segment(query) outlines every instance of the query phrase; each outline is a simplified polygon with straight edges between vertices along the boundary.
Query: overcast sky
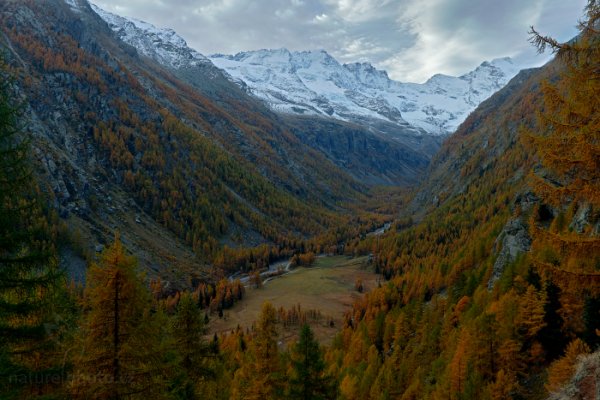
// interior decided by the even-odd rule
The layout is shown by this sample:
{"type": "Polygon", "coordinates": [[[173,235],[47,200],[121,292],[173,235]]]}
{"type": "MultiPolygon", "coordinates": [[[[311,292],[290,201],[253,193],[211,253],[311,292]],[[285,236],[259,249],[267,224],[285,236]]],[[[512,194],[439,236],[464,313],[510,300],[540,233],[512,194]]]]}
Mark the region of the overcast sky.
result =
{"type": "Polygon", "coordinates": [[[196,50],[206,55],[216,53],[234,54],[240,51],[283,47],[293,50],[324,49],[341,62],[367,61],[381,69],[385,69],[393,79],[408,82],[422,82],[435,73],[460,75],[474,68],[483,61],[510,55],[522,66],[542,65],[550,55],[539,56],[527,41],[529,25],[533,25],[540,31],[565,42],[576,34],[575,24],[582,16],[586,0],[91,0],[105,10],[121,15],[134,17],[161,27],[173,28],[196,50]]]}

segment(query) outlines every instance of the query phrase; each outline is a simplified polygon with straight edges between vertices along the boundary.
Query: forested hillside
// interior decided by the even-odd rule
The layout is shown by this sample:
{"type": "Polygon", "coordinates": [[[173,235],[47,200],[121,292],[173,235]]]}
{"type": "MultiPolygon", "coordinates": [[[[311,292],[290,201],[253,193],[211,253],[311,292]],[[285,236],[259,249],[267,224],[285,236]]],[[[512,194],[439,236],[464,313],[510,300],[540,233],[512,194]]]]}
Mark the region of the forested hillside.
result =
{"type": "Polygon", "coordinates": [[[596,2],[589,2],[588,18],[581,26],[581,36],[565,45],[532,31],[532,41],[541,49],[548,47],[557,53],[556,60],[540,70],[520,74],[508,87],[483,104],[446,143],[434,162],[427,182],[420,193],[439,189],[432,211],[416,226],[387,235],[383,240],[368,243],[375,254],[377,268],[389,281],[357,304],[347,318],[347,325],[327,354],[331,373],[338,377],[342,398],[395,398],[410,399],[433,398],[468,399],[542,398],[549,392],[557,390],[574,374],[577,356],[598,349],[600,335],[600,216],[598,210],[600,147],[598,65],[600,58],[597,25],[600,11],[596,2]]]}
{"type": "Polygon", "coordinates": [[[361,198],[366,188],[314,150],[303,144],[268,112],[219,75],[212,73],[194,82],[205,82],[203,91],[178,79],[168,70],[140,55],[118,39],[86,2],[75,2],[76,8],[61,0],[47,2],[27,1],[6,1],[2,3],[2,43],[27,119],[23,126],[30,133],[42,190],[46,192],[58,213],[86,254],[111,241],[114,230],[120,230],[124,241],[139,255],[142,263],[154,275],[180,282],[191,273],[204,274],[203,265],[214,259],[225,245],[235,247],[268,244],[277,248],[294,248],[296,242],[322,234],[349,221],[346,205],[361,198]]]}

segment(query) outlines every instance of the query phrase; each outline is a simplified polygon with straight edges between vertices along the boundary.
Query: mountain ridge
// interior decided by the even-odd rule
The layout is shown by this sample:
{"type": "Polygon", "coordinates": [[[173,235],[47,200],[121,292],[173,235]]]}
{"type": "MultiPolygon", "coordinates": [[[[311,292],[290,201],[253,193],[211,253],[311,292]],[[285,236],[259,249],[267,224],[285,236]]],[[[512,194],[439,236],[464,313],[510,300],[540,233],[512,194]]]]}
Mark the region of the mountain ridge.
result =
{"type": "Polygon", "coordinates": [[[188,46],[184,39],[168,28],[158,28],[153,25],[134,18],[118,16],[93,6],[94,10],[104,19],[120,38],[147,56],[174,69],[185,68],[198,63],[211,63],[245,91],[260,99],[274,111],[295,115],[312,115],[365,125],[382,123],[391,125],[405,133],[416,135],[446,135],[453,132],[477,105],[506,84],[520,69],[507,57],[482,62],[476,69],[458,77],[436,74],[423,84],[400,82],[390,79],[386,71],[379,70],[369,63],[361,62],[342,64],[324,50],[290,51],[284,48],[240,52],[234,55],[216,54],[205,56],[188,46]]]}
{"type": "MultiPolygon", "coordinates": [[[[424,136],[408,124],[399,125],[375,120],[357,120],[350,122],[330,119],[317,114],[309,118],[289,118],[295,115],[277,113],[259,98],[249,95],[247,86],[240,82],[234,83],[230,74],[197,55],[198,53],[186,46],[178,47],[173,44],[184,44],[184,40],[173,36],[172,30],[157,28],[106,12],[96,7],[97,14],[105,21],[116,37],[136,50],[139,55],[146,57],[169,69],[171,73],[217,103],[227,107],[228,111],[239,116],[247,114],[245,110],[254,109],[267,118],[277,120],[275,131],[289,129],[299,141],[325,156],[333,163],[359,181],[368,185],[379,184],[389,185],[398,184],[403,186],[416,184],[434,152],[439,148],[439,140],[424,136]],[[387,149],[375,158],[375,149],[387,149]],[[315,140],[316,132],[322,137],[315,140]]],[[[245,156],[253,157],[252,151],[245,156]]],[[[337,62],[329,56],[330,62],[337,62]]]]}
{"type": "Polygon", "coordinates": [[[474,70],[458,77],[436,74],[423,84],[398,82],[389,78],[386,71],[379,70],[369,63],[358,63],[340,64],[324,50],[291,52],[286,49],[241,52],[234,55],[212,55],[208,58],[218,67],[226,71],[235,82],[241,82],[251,93],[267,102],[274,109],[287,113],[324,115],[351,122],[360,118],[378,119],[404,127],[407,123],[418,134],[446,135],[454,131],[477,105],[506,84],[519,70],[508,57],[485,61],[474,70]]]}
{"type": "Polygon", "coordinates": [[[157,28],[153,25],[135,18],[127,18],[111,13],[105,11],[91,2],[90,5],[92,10],[101,17],[118,36],[124,41],[134,47],[145,55],[173,68],[179,68],[193,66],[203,63],[211,63],[206,57],[188,46],[186,41],[173,30],[168,28],[162,29],[157,28]],[[142,30],[146,32],[146,36],[134,35],[135,30],[142,30]]]}
{"type": "MultiPolygon", "coordinates": [[[[27,115],[26,134],[31,135],[36,175],[49,204],[69,233],[80,238],[82,251],[90,259],[120,231],[123,243],[140,258],[140,268],[180,288],[189,285],[192,277],[206,277],[206,267],[226,245],[235,248],[289,243],[318,235],[344,218],[343,205],[360,196],[365,187],[313,149],[303,144],[278,122],[277,116],[252,99],[237,95],[240,91],[215,69],[215,75],[200,83],[212,82],[212,86],[203,91],[177,78],[173,72],[121,41],[100,17],[82,0],[40,2],[8,0],[0,4],[1,35],[0,44],[7,54],[7,62],[15,77],[15,89],[27,115]],[[204,92],[219,92],[221,97],[209,97],[204,92]]],[[[202,64],[189,67],[195,72],[204,71],[202,64]]]]}

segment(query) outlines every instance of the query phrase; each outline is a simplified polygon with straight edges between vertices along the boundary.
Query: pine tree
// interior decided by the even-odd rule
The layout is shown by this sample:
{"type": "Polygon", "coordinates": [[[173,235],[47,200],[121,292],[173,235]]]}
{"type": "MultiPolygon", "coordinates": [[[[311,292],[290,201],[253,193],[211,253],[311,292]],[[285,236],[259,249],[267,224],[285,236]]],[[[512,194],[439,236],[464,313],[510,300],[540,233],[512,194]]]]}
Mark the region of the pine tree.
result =
{"type": "Polygon", "coordinates": [[[167,377],[166,371],[169,367],[165,359],[169,356],[168,347],[165,343],[167,321],[161,309],[152,314],[150,308],[151,301],[149,291],[142,285],[140,277],[135,273],[136,261],[134,257],[127,255],[118,237],[115,242],[102,253],[100,263],[92,265],[88,271],[87,282],[83,303],[85,313],[77,337],[78,346],[74,358],[74,371],[71,384],[73,398],[87,398],[110,399],[133,398],[166,398],[168,391],[166,387],[167,377]]]}
{"type": "Polygon", "coordinates": [[[330,388],[328,384],[328,378],[324,375],[325,365],[322,352],[309,325],[305,323],[300,332],[300,336],[298,341],[293,347],[290,355],[291,359],[291,372],[289,381],[290,389],[289,398],[306,400],[309,399],[326,399],[331,397],[330,388]]]}
{"type": "Polygon", "coordinates": [[[546,360],[551,361],[557,358],[563,351],[566,345],[567,340],[562,333],[563,319],[558,312],[562,306],[560,299],[560,288],[551,281],[546,281],[544,285],[547,300],[544,306],[544,320],[545,326],[540,330],[538,334],[540,342],[543,346],[547,354],[546,360]]]}
{"type": "Polygon", "coordinates": [[[11,95],[11,79],[7,75],[5,65],[0,57],[0,391],[5,398],[20,397],[32,398],[47,393],[51,382],[58,382],[62,376],[60,370],[51,359],[57,344],[53,339],[51,328],[58,317],[56,313],[62,280],[58,269],[47,217],[45,216],[37,198],[36,189],[29,166],[29,141],[23,136],[22,127],[19,121],[22,116],[11,95]]]}

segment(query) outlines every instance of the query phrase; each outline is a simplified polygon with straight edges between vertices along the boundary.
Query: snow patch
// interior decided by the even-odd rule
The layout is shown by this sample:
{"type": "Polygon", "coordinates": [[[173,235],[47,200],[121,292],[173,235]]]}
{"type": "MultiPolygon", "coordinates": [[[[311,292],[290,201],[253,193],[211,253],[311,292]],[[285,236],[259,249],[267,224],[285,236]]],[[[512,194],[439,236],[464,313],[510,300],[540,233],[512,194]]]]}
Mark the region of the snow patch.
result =
{"type": "Polygon", "coordinates": [[[77,0],[64,0],[66,4],[70,6],[72,10],[79,11],[79,5],[77,4],[77,0]]]}
{"type": "Polygon", "coordinates": [[[198,65],[204,63],[211,63],[208,59],[198,52],[188,47],[186,41],[172,29],[166,28],[159,28],[149,23],[134,18],[126,17],[122,17],[108,12],[91,3],[92,8],[109,26],[117,35],[120,39],[136,48],[139,52],[148,57],[153,59],[162,64],[174,68],[180,68],[198,65]]]}

